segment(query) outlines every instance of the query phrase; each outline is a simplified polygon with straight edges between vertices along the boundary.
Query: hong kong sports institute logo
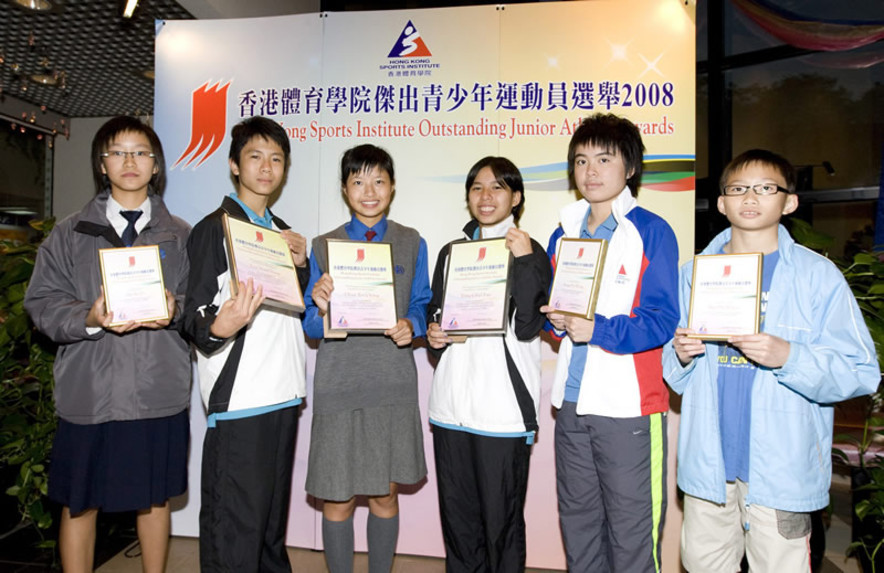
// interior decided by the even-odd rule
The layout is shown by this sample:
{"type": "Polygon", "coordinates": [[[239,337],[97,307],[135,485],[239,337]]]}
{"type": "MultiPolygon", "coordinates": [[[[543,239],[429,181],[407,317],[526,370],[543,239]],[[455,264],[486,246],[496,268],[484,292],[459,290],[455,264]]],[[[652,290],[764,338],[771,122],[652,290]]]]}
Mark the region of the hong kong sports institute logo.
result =
{"type": "Polygon", "coordinates": [[[195,168],[201,166],[220,146],[226,133],[227,94],[230,82],[222,85],[220,81],[210,86],[211,82],[207,82],[192,92],[190,140],[185,150],[176,161],[173,168],[185,160],[184,167],[190,166],[196,160],[195,168]]]}
{"type": "Polygon", "coordinates": [[[396,42],[388,55],[389,58],[401,58],[428,57],[433,56],[426,45],[415,25],[409,20],[405,26],[396,42]]]}

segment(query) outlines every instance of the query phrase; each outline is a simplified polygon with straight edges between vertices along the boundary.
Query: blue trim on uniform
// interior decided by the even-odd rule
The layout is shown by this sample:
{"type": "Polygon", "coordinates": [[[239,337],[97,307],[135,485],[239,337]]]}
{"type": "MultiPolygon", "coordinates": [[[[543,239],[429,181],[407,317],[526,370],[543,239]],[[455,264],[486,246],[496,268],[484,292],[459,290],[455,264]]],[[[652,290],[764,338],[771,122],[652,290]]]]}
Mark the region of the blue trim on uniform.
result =
{"type": "Polygon", "coordinates": [[[512,432],[500,433],[484,431],[464,426],[442,423],[429,418],[430,424],[446,429],[454,431],[459,431],[487,437],[502,438],[526,438],[527,445],[533,445],[535,438],[536,432],[532,431],[528,432],[512,432]]]}
{"type": "Polygon", "coordinates": [[[256,224],[268,229],[273,229],[273,216],[269,208],[265,208],[265,215],[262,217],[240,200],[236,193],[231,193],[229,197],[242,207],[252,223],[256,224]]]}
{"type": "Polygon", "coordinates": [[[301,398],[296,398],[289,401],[274,405],[224,412],[209,414],[207,421],[207,428],[212,428],[216,427],[217,421],[240,419],[258,416],[279,410],[299,405],[303,402],[301,398]]]}
{"type": "MultiPolygon", "coordinates": [[[[418,249],[410,292],[409,308],[404,317],[412,322],[413,338],[425,336],[427,327],[426,318],[426,308],[432,296],[429,279],[427,246],[424,239],[420,236],[418,249]]],[[[304,295],[306,310],[302,320],[302,328],[307,336],[314,339],[321,339],[325,336],[322,317],[318,315],[318,309],[312,301],[312,289],[322,274],[315,256],[311,256],[309,260],[310,276],[304,295]]],[[[365,241],[365,232],[370,229],[354,215],[343,227],[351,241],[365,241]]],[[[389,224],[385,215],[372,229],[377,233],[371,242],[379,242],[383,240],[389,224]]]]}

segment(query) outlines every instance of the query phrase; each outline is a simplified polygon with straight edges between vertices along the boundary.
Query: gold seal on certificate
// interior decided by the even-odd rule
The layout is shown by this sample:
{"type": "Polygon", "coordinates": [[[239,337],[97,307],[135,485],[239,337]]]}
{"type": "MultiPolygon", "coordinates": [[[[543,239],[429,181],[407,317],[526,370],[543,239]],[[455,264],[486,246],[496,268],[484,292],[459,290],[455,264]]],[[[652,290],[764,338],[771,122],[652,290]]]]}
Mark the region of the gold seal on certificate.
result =
{"type": "Polygon", "coordinates": [[[693,272],[688,328],[695,332],[688,337],[713,340],[727,340],[731,335],[758,334],[763,255],[759,252],[728,255],[699,255],[694,257],[693,272]]]}
{"type": "Polygon", "coordinates": [[[279,232],[231,217],[225,213],[223,217],[229,265],[233,281],[232,289],[237,290],[239,282],[245,282],[251,278],[255,288],[261,285],[265,298],[264,304],[301,313],[305,307],[295,267],[289,247],[279,232]]]}
{"type": "Polygon", "coordinates": [[[98,250],[107,313],[113,313],[113,321],[110,326],[122,325],[131,321],[138,322],[147,322],[169,319],[168,309],[158,245],[134,247],[101,249],[98,250]]]}
{"type": "Polygon", "coordinates": [[[556,257],[556,268],[548,305],[558,313],[590,319],[594,319],[595,307],[601,280],[607,245],[607,241],[600,239],[576,239],[562,238],[556,257]]]}
{"type": "Polygon", "coordinates": [[[513,254],[506,248],[506,238],[494,239],[456,242],[451,245],[448,259],[440,325],[447,334],[460,335],[482,335],[501,334],[505,332],[508,312],[509,290],[508,278],[513,254]]]}
{"type": "Polygon", "coordinates": [[[395,326],[398,320],[394,283],[394,270],[392,260],[392,246],[388,243],[327,239],[328,272],[333,280],[333,289],[329,303],[328,317],[328,329],[332,334],[349,332],[366,333],[381,333],[395,326]]]}

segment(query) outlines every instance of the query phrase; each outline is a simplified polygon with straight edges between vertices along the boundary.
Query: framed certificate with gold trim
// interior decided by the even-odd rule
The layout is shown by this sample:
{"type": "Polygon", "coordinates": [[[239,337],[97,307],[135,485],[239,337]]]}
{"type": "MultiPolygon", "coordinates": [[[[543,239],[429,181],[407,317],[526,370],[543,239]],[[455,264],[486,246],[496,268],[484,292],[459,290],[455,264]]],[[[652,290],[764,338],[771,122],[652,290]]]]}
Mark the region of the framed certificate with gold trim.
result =
{"type": "Polygon", "coordinates": [[[725,340],[734,335],[755,334],[759,332],[763,253],[742,253],[740,254],[700,255],[694,257],[688,327],[695,332],[688,337],[712,340],[725,340]]]}
{"type": "Polygon", "coordinates": [[[509,296],[509,273],[512,262],[512,254],[506,247],[506,238],[455,242],[451,244],[448,257],[440,326],[448,335],[483,335],[502,334],[506,330],[509,296]]]}
{"type": "Polygon", "coordinates": [[[607,241],[602,239],[580,239],[562,238],[556,256],[556,267],[548,305],[554,309],[556,313],[593,319],[606,255],[607,241]]]}
{"type": "Polygon", "coordinates": [[[104,291],[106,310],[114,315],[110,326],[122,325],[130,322],[150,322],[169,318],[159,250],[157,245],[133,247],[98,249],[102,282],[104,291]]]}
{"type": "Polygon", "coordinates": [[[261,285],[266,305],[301,312],[305,309],[304,301],[290,249],[279,232],[229,216],[225,213],[223,217],[229,265],[233,281],[232,288],[236,292],[239,282],[247,282],[251,277],[255,288],[261,285]]]}
{"type": "Polygon", "coordinates": [[[333,280],[333,289],[329,303],[327,337],[331,338],[346,333],[381,333],[395,326],[398,321],[392,255],[392,245],[388,243],[327,239],[327,256],[328,272],[333,280]]]}

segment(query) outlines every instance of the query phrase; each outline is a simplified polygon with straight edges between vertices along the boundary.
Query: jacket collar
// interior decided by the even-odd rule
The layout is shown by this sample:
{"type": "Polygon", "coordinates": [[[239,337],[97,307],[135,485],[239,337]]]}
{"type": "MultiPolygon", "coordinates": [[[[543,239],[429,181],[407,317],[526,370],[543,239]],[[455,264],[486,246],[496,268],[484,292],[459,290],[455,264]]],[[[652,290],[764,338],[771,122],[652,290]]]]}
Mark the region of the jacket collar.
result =
{"type": "MultiPolygon", "coordinates": [[[[781,258],[788,261],[791,260],[792,253],[795,246],[795,241],[783,225],[778,225],[778,249],[781,258]]],[[[701,253],[702,255],[719,253],[726,244],[731,240],[732,232],[732,228],[729,227],[717,235],[701,253]]]]}
{"type": "MultiPolygon", "coordinates": [[[[560,221],[566,236],[571,237],[578,237],[585,217],[590,204],[585,198],[565,206],[560,213],[560,221]]],[[[626,185],[616,198],[612,204],[612,213],[618,225],[623,224],[623,219],[637,204],[635,197],[633,197],[629,187],[626,185]]]]}
{"type": "MultiPolygon", "coordinates": [[[[234,218],[248,222],[251,222],[249,217],[242,207],[234,200],[227,196],[222,199],[221,209],[234,218]]],[[[290,228],[287,224],[270,211],[274,225],[281,230],[286,230],[290,228]]]]}
{"type": "MultiPolygon", "coordinates": [[[[497,238],[503,238],[510,229],[516,227],[513,215],[511,215],[505,219],[492,227],[486,228],[486,239],[497,238]]],[[[463,232],[468,240],[481,239],[481,234],[477,235],[477,231],[480,226],[476,219],[472,219],[463,227],[463,232]]]]}
{"type": "MultiPolygon", "coordinates": [[[[108,188],[96,195],[83,210],[81,220],[74,226],[74,231],[92,236],[102,236],[111,244],[117,247],[125,246],[117,233],[110,224],[106,216],[107,203],[110,192],[108,188]]],[[[151,218],[144,230],[152,228],[170,228],[172,224],[171,215],[166,208],[160,196],[151,192],[148,197],[151,203],[151,218]]]]}

